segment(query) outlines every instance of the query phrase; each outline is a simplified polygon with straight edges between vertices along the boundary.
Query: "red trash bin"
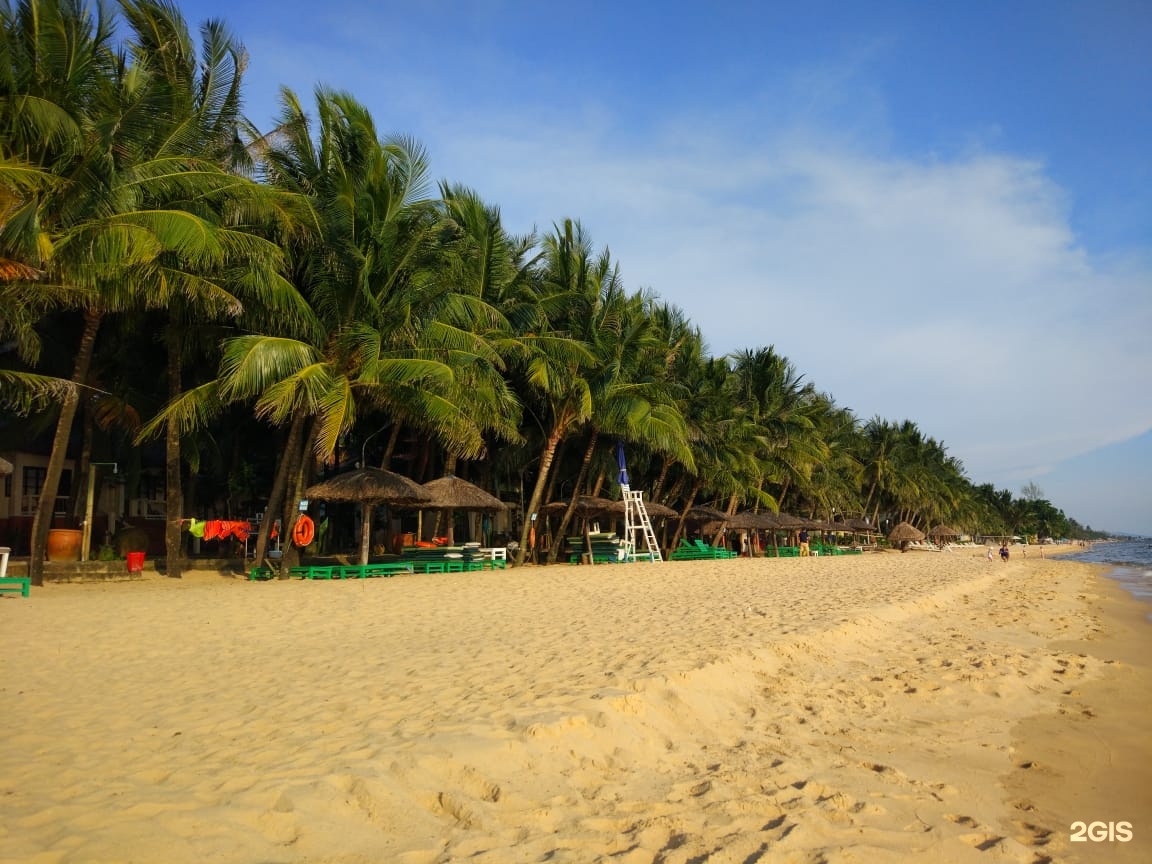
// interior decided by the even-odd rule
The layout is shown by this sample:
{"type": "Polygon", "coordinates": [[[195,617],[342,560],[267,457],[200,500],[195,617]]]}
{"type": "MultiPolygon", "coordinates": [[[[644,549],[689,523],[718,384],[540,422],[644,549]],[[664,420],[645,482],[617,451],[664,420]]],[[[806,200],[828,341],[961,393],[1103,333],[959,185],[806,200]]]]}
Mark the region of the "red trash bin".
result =
{"type": "Polygon", "coordinates": [[[143,571],[145,559],[145,552],[127,552],[127,568],[129,573],[138,573],[143,571]]]}

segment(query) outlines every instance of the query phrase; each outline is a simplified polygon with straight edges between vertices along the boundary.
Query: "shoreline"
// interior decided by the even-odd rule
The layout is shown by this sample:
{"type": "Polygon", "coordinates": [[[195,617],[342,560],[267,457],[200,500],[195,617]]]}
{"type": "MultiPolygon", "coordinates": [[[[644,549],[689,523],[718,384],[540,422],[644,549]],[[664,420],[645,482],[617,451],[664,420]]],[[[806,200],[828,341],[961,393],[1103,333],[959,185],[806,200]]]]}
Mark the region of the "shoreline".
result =
{"type": "MultiPolygon", "coordinates": [[[[1082,850],[1067,843],[1068,810],[1037,769],[1012,770],[1024,762],[1080,776],[1076,763],[1061,762],[1068,739],[1087,740],[1146,707],[1144,678],[1116,678],[1109,608],[1126,608],[1076,556],[988,563],[978,549],[945,553],[544,568],[345,582],[248,582],[199,573],[182,580],[64,584],[0,602],[0,708],[10,726],[0,760],[0,861],[334,862],[559,861],[687,862],[692,860],[965,861],[1075,861],[1082,850]],[[1093,717],[1069,715],[1069,706],[1092,709],[1093,717]]],[[[1100,809],[1136,799],[1112,781],[1092,785],[1100,809]]],[[[1116,814],[1137,832],[1122,853],[1148,850],[1144,816],[1116,814]]],[[[1149,744],[1133,736],[1123,761],[1149,764],[1149,744]]]]}
{"type": "Polygon", "coordinates": [[[1054,643],[1053,647],[1101,660],[1106,667],[1101,676],[1062,691],[1057,712],[1028,718],[1013,730],[1014,768],[1004,781],[1014,809],[1020,812],[1017,824],[1028,831],[1035,822],[1044,826],[1038,833],[1046,832],[1053,860],[1094,864],[1143,864],[1152,848],[1152,748],[1148,734],[1148,713],[1152,703],[1152,639],[1151,604],[1135,596],[1107,573],[1117,568],[1112,565],[1095,564],[1093,582],[1087,600],[1098,622],[1084,639],[1054,643]],[[1130,841],[1070,841],[1073,822],[1130,822],[1133,835],[1130,841]]]}

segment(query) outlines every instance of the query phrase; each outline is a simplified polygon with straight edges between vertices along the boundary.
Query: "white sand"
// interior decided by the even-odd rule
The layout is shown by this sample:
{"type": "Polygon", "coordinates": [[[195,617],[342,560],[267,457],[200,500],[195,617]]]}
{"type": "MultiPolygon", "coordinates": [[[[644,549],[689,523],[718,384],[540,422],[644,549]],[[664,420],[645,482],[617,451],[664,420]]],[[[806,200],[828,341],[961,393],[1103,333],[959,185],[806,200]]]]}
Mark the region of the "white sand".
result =
{"type": "Polygon", "coordinates": [[[0,605],[0,862],[488,862],[943,862],[1076,860],[1065,826],[1038,823],[1037,807],[1004,782],[1019,766],[1012,731],[1025,718],[1055,716],[1076,701],[1078,684],[1105,677],[1111,667],[1096,656],[1049,643],[1090,637],[1099,629],[1092,567],[1048,559],[989,563],[978,550],[824,558],[544,568],[341,582],[249,582],[194,574],[182,580],[48,586],[0,605]]]}

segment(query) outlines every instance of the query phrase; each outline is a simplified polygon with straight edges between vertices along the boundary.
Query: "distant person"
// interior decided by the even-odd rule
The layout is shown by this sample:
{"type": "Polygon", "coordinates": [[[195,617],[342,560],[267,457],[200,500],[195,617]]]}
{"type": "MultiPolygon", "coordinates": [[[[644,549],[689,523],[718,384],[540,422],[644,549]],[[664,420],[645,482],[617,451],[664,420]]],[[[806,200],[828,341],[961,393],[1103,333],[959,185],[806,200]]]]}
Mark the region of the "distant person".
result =
{"type": "Polygon", "coordinates": [[[987,547],[987,560],[990,562],[994,560],[993,550],[989,547],[987,547]]]}
{"type": "Polygon", "coordinates": [[[999,552],[1002,561],[1006,563],[1008,562],[1010,553],[1008,547],[1006,543],[1002,543],[999,552]]]}
{"type": "Polygon", "coordinates": [[[799,554],[802,558],[810,555],[809,535],[806,530],[802,529],[799,535],[799,554]]]}

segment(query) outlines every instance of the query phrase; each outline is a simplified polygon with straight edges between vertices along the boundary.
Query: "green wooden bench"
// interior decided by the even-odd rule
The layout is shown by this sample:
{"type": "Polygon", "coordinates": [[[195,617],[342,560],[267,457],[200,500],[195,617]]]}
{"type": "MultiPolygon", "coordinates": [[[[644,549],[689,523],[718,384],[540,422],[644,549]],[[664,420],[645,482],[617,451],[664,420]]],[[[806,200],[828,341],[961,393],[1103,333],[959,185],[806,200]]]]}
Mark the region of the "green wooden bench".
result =
{"type": "Polygon", "coordinates": [[[29,597],[31,581],[29,577],[2,577],[0,580],[0,594],[8,593],[19,594],[24,597],[29,597]]]}
{"type": "Polygon", "coordinates": [[[737,557],[737,553],[723,547],[712,546],[703,542],[702,540],[688,541],[682,538],[678,547],[669,556],[670,560],[678,561],[689,560],[712,560],[727,559],[737,557]]]}
{"type": "Polygon", "coordinates": [[[344,578],[339,573],[340,568],[332,566],[297,566],[289,569],[289,576],[297,578],[329,580],[335,578],[344,578]]]}

